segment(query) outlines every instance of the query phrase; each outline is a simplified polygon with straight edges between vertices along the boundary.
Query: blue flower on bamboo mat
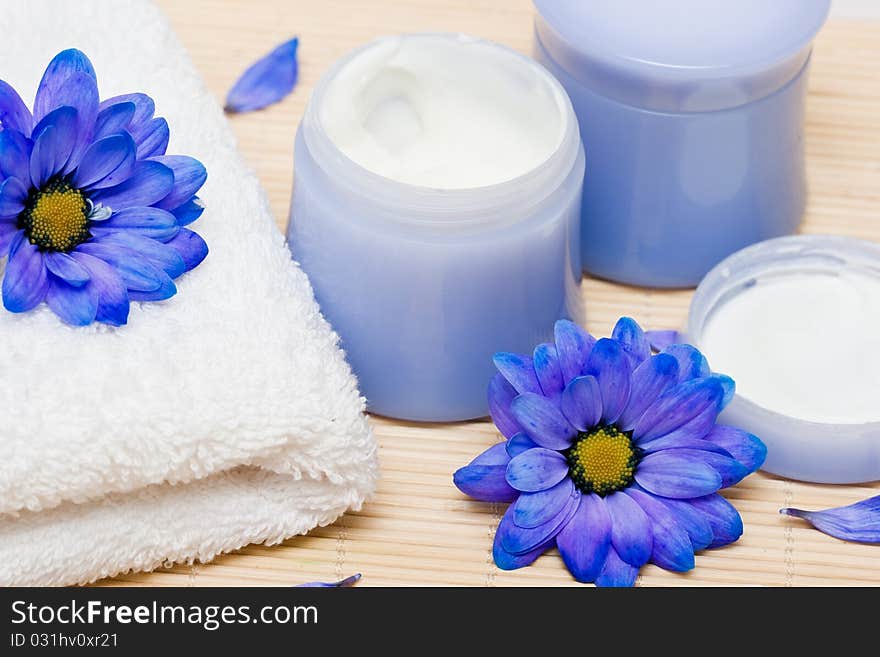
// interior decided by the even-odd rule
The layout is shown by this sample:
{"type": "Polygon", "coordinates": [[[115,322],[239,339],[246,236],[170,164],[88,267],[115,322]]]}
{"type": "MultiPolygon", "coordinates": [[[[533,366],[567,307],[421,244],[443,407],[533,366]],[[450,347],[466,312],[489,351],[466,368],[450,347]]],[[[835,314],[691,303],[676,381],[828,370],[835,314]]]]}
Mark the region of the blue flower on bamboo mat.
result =
{"type": "Polygon", "coordinates": [[[177,293],[173,280],[202,263],[209,250],[201,236],[185,227],[200,217],[203,208],[196,194],[208,177],[202,163],[188,156],[165,155],[170,135],[164,118],[154,118],[154,100],[143,94],[129,94],[100,101],[93,65],[81,51],[71,49],[61,52],[49,63],[38,88],[32,113],[12,87],[0,79],[0,258],[9,255],[1,283],[4,308],[15,313],[30,311],[44,302],[66,323],[81,326],[96,321],[118,326],[127,323],[130,301],[161,301],[177,293]]]}
{"type": "Polygon", "coordinates": [[[496,531],[493,553],[497,566],[508,571],[529,565],[555,544],[574,578],[602,586],[632,586],[641,567],[650,561],[670,571],[686,571],[694,568],[694,552],[731,543],[743,533],[739,512],[717,492],[738,482],[762,465],[767,451],[760,439],[736,428],[715,424],[719,413],[733,396],[734,382],[726,376],[712,374],[704,356],[690,345],[672,344],[654,356],[645,334],[635,321],[622,317],[610,338],[596,339],[568,320],[556,322],[554,343],[539,344],[532,357],[508,353],[496,354],[497,374],[490,383],[488,395],[492,418],[507,440],[492,447],[454,474],[454,483],[463,493],[487,502],[511,502],[496,531]]]}
{"type": "Polygon", "coordinates": [[[880,543],[880,495],[850,505],[819,511],[811,512],[793,508],[784,508],[780,510],[781,514],[803,519],[822,532],[839,539],[852,542],[871,543],[880,543]]]}
{"type": "Polygon", "coordinates": [[[230,113],[241,113],[257,110],[278,102],[291,93],[295,86],[298,78],[298,64],[297,60],[298,38],[293,38],[277,47],[271,52],[251,65],[236,82],[228,93],[224,109],[230,113]]]}

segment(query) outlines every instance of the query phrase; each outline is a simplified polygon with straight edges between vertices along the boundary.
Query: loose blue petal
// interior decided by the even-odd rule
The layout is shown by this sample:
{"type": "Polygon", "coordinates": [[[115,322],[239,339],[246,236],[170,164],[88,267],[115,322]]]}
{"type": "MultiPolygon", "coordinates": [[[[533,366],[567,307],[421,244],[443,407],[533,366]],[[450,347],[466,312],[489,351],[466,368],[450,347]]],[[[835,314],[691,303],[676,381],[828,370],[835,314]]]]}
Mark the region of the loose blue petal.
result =
{"type": "Polygon", "coordinates": [[[177,220],[178,225],[182,227],[189,225],[198,219],[204,213],[204,206],[198,197],[194,197],[182,205],[172,210],[177,220]]]}
{"type": "Polygon", "coordinates": [[[598,380],[593,376],[579,376],[572,380],[563,392],[560,403],[561,409],[565,417],[573,427],[580,431],[586,432],[598,425],[602,417],[602,400],[598,380]]]}
{"type": "Polygon", "coordinates": [[[667,354],[658,354],[642,362],[633,372],[630,397],[626,407],[620,416],[617,423],[620,428],[625,431],[630,431],[648,408],[654,402],[678,382],[679,367],[677,359],[667,354]]]}
{"type": "Polygon", "coordinates": [[[76,287],[81,287],[90,281],[90,274],[84,267],[69,255],[65,252],[50,252],[45,253],[45,262],[46,266],[50,272],[70,285],[76,287]]]}
{"type": "Polygon", "coordinates": [[[463,493],[477,500],[488,502],[509,502],[515,500],[520,492],[514,489],[506,482],[506,465],[468,465],[456,471],[453,477],[454,484],[463,493]]]}
{"type": "Polygon", "coordinates": [[[155,157],[151,160],[159,162],[172,170],[174,174],[174,186],[172,192],[156,205],[161,208],[171,210],[181,205],[193,197],[205,183],[207,179],[207,172],[203,164],[194,158],[186,156],[173,155],[155,157]]]}
{"type": "Polygon", "coordinates": [[[0,217],[9,217],[16,216],[24,210],[24,205],[28,195],[28,190],[26,186],[16,178],[8,178],[0,184],[0,217]]]}
{"type": "Polygon", "coordinates": [[[631,498],[621,492],[616,492],[605,497],[605,502],[610,514],[612,522],[612,544],[620,558],[628,564],[638,569],[650,559],[652,548],[653,538],[650,521],[641,507],[631,498]]]}
{"type": "Polygon", "coordinates": [[[566,477],[561,482],[546,490],[534,493],[522,493],[515,502],[513,520],[517,526],[525,528],[533,528],[548,522],[561,511],[575,493],[575,488],[571,479],[566,477]]]}
{"type": "MultiPolygon", "coordinates": [[[[38,88],[34,105],[34,120],[39,121],[55,109],[65,105],[74,107],[79,110],[80,106],[71,101],[79,98],[78,94],[85,93],[81,87],[94,88],[94,96],[97,101],[97,87],[95,71],[90,61],[81,51],[74,49],[68,49],[57,54],[47,67],[38,88]],[[86,81],[91,78],[91,85],[86,81]]],[[[97,102],[94,110],[97,115],[97,102]]]]}
{"type": "Polygon", "coordinates": [[[126,132],[134,116],[136,107],[134,103],[130,102],[120,102],[106,107],[100,110],[97,116],[95,124],[94,139],[98,140],[111,135],[126,132]]]}
{"type": "Polygon", "coordinates": [[[232,87],[227,96],[225,108],[227,112],[236,113],[257,110],[280,101],[291,93],[296,84],[298,76],[297,50],[298,46],[298,39],[294,38],[279,46],[270,53],[250,66],[232,87]]]}
{"type": "Polygon", "coordinates": [[[714,536],[711,524],[706,516],[698,511],[689,500],[670,499],[666,498],[661,500],[675,515],[680,526],[684,528],[687,533],[695,552],[706,548],[713,544],[714,536]]]}
{"type": "Polygon", "coordinates": [[[766,446],[760,439],[753,435],[734,427],[722,425],[717,425],[706,435],[705,439],[723,448],[747,468],[749,472],[754,472],[762,466],[766,458],[767,452],[766,446]]]}
{"type": "Polygon", "coordinates": [[[137,144],[137,155],[139,159],[144,159],[164,155],[167,149],[170,139],[170,129],[166,119],[159,117],[150,120],[142,130],[137,132],[133,135],[137,144]]]}
{"type": "Polygon", "coordinates": [[[705,461],[712,454],[708,452],[701,452],[694,450],[667,450],[646,455],[639,464],[634,475],[636,482],[649,492],[660,496],[674,498],[691,498],[715,493],[722,485],[722,476],[705,461]]]}
{"type": "Polygon", "coordinates": [[[21,133],[13,129],[0,130],[0,179],[14,177],[21,181],[30,181],[29,164],[32,147],[32,142],[21,133]]]}
{"type": "Polygon", "coordinates": [[[545,343],[540,345],[534,350],[533,361],[536,374],[544,394],[550,398],[555,398],[560,395],[564,387],[562,374],[559,363],[555,345],[549,343],[545,343]]]}
{"type": "Polygon", "coordinates": [[[564,457],[558,452],[542,448],[537,448],[527,451],[513,458],[507,466],[507,482],[516,489],[525,492],[536,492],[548,489],[561,481],[568,473],[568,466],[564,457]]]}
{"type": "Polygon", "coordinates": [[[694,568],[694,550],[686,530],[681,526],[676,517],[660,500],[645,492],[631,487],[625,491],[645,512],[651,521],[653,538],[651,561],[664,569],[676,572],[684,572],[694,568]]]}
{"type": "Polygon", "coordinates": [[[107,220],[101,223],[99,228],[92,228],[93,235],[98,236],[114,230],[130,230],[141,236],[162,242],[166,242],[175,236],[179,231],[175,216],[167,211],[154,207],[138,207],[126,209],[114,214],[107,220]]]}
{"type": "Polygon", "coordinates": [[[181,228],[175,237],[168,241],[166,245],[174,250],[180,255],[184,262],[186,267],[186,271],[190,271],[199,265],[207,256],[209,252],[209,248],[207,244],[201,236],[194,232],[185,228],[181,228]]]}
{"type": "Polygon", "coordinates": [[[30,174],[33,185],[38,188],[42,187],[44,183],[54,176],[64,171],[72,155],[77,144],[77,111],[71,107],[60,107],[47,115],[34,129],[35,140],[30,160],[30,174]]]}
{"type": "Polygon", "coordinates": [[[504,550],[514,555],[523,554],[535,549],[555,537],[577,511],[582,496],[577,495],[569,497],[563,509],[549,521],[536,527],[530,528],[519,527],[513,520],[514,506],[511,505],[499,525],[497,532],[499,539],[504,550]]]}
{"type": "Polygon", "coordinates": [[[174,185],[174,174],[169,168],[157,162],[147,161],[139,161],[129,179],[119,185],[96,192],[92,197],[93,202],[102,204],[116,211],[139,206],[150,206],[164,198],[170,193],[174,185]]]}
{"type": "Polygon", "coordinates": [[[841,540],[864,543],[880,543],[880,495],[846,506],[813,512],[792,508],[784,508],[779,511],[783,514],[804,519],[820,531],[841,540]]]}
{"type": "Polygon", "coordinates": [[[9,255],[2,284],[2,294],[4,307],[11,312],[18,313],[29,311],[41,303],[45,298],[49,283],[43,253],[25,237],[23,231],[17,233],[10,246],[9,255]]]}
{"type": "Polygon", "coordinates": [[[359,573],[356,574],[335,582],[310,582],[298,585],[295,587],[306,588],[349,588],[354,586],[363,576],[359,573]]]}
{"type": "Polygon", "coordinates": [[[26,136],[30,134],[33,126],[33,119],[30,111],[14,88],[4,81],[0,79],[0,130],[14,130],[26,136]]]}
{"type": "Polygon", "coordinates": [[[110,187],[123,183],[132,175],[136,161],[135,146],[133,139],[126,133],[120,133],[106,137],[94,142],[85,152],[79,165],[72,179],[74,186],[81,189],[98,189],[110,187]]]}
{"type": "Polygon", "coordinates": [[[537,447],[539,446],[524,433],[518,433],[511,437],[506,444],[506,451],[509,457],[512,458],[530,449],[537,447]]]}
{"type": "Polygon", "coordinates": [[[568,320],[560,320],[555,323],[554,338],[560,365],[564,381],[568,382],[583,373],[583,368],[596,341],[593,337],[576,324],[568,320]]]}
{"type": "Polygon", "coordinates": [[[678,331],[672,330],[650,330],[645,332],[645,336],[654,352],[660,352],[672,345],[681,342],[681,336],[678,331]]]}
{"type": "Polygon", "coordinates": [[[517,393],[513,387],[500,373],[496,373],[490,382],[487,393],[490,415],[497,428],[504,436],[509,438],[514,436],[522,431],[511,411],[510,406],[517,393]]]}
{"type": "Polygon", "coordinates": [[[556,536],[557,547],[568,569],[579,582],[593,582],[600,573],[611,547],[612,520],[604,500],[594,493],[580,496],[580,504],[574,515],[556,536]]]}
{"type": "Polygon", "coordinates": [[[531,393],[542,394],[542,389],[536,375],[532,358],[514,353],[499,353],[494,356],[493,361],[497,369],[518,393],[531,393]]]}
{"type": "MultiPolygon", "coordinates": [[[[541,555],[554,545],[554,538],[551,538],[538,546],[534,549],[521,554],[515,555],[505,550],[501,542],[501,536],[500,532],[496,531],[493,543],[493,558],[496,564],[500,569],[510,571],[530,565],[541,555]]],[[[505,518],[513,514],[513,510],[512,506],[508,508],[505,518]]]]}
{"type": "Polygon", "coordinates": [[[116,326],[126,325],[128,319],[130,303],[126,287],[117,271],[104,261],[84,253],[74,251],[71,256],[89,271],[90,277],[89,285],[98,296],[98,304],[95,319],[100,322],[116,326]]]}
{"type": "Polygon", "coordinates": [[[710,372],[708,361],[702,353],[691,345],[683,344],[673,344],[663,350],[661,353],[669,354],[677,359],[679,363],[679,381],[681,382],[697,378],[701,378],[709,376],[710,372]]]}
{"type": "Polygon", "coordinates": [[[725,498],[716,493],[708,496],[688,500],[688,502],[706,518],[710,524],[713,534],[713,540],[709,547],[714,548],[729,544],[737,540],[743,534],[743,523],[739,513],[725,498]]]}
{"type": "Polygon", "coordinates": [[[631,376],[631,368],[620,344],[615,340],[604,338],[596,343],[591,352],[584,368],[584,373],[595,376],[599,385],[602,401],[602,419],[609,424],[615,423],[627,404],[630,396],[631,376]]]}
{"type": "Polygon", "coordinates": [[[633,438],[638,444],[676,432],[702,439],[711,429],[720,411],[720,405],[724,395],[724,389],[716,377],[709,377],[682,382],[670,389],[649,406],[633,427],[633,438]]]}
{"type": "Polygon", "coordinates": [[[631,369],[635,369],[640,364],[651,355],[651,349],[644,332],[636,321],[628,317],[621,317],[615,326],[612,333],[612,339],[616,340],[621,346],[630,363],[631,369]]]}
{"type": "Polygon", "coordinates": [[[539,445],[553,450],[562,450],[570,447],[577,432],[563,415],[558,406],[544,396],[531,393],[525,393],[516,397],[511,404],[511,411],[524,432],[535,442],[539,445]]]}
{"type": "Polygon", "coordinates": [[[601,570],[595,581],[596,587],[604,587],[625,588],[632,587],[636,580],[639,570],[621,559],[621,558],[613,547],[609,551],[601,570]]]}
{"type": "Polygon", "coordinates": [[[73,326],[85,326],[91,324],[95,319],[98,303],[98,296],[95,290],[87,286],[76,287],[68,284],[59,278],[52,276],[50,281],[45,300],[50,309],[64,322],[73,326]]]}

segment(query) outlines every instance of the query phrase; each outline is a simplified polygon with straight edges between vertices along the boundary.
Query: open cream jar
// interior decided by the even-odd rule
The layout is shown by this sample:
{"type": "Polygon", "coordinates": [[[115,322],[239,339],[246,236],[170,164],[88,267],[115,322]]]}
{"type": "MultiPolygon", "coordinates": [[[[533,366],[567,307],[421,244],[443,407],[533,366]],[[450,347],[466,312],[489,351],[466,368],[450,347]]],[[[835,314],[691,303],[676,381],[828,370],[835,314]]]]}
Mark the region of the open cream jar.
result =
{"type": "Polygon", "coordinates": [[[765,470],[792,478],[825,483],[854,483],[880,479],[880,245],[850,238],[826,236],[797,236],[766,241],[735,253],[712,270],[701,283],[692,301],[687,332],[689,341],[702,350],[714,370],[726,373],[737,381],[737,395],[720,420],[741,427],[759,436],[769,447],[765,470]]]}

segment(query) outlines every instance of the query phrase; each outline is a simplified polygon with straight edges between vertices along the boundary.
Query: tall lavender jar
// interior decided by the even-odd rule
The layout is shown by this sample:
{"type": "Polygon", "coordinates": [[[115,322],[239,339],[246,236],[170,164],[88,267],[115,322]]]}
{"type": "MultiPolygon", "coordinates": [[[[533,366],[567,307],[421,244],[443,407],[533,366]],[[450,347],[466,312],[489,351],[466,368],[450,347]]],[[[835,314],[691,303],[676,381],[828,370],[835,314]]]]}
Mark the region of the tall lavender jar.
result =
{"type": "Polygon", "coordinates": [[[496,44],[461,34],[416,34],[382,38],[345,56],[324,75],[311,96],[295,142],[295,180],[288,233],[290,250],[309,277],[324,314],[336,330],[372,413],[419,421],[451,421],[487,415],[486,389],[494,370],[492,356],[497,351],[530,352],[537,343],[552,339],[555,319],[580,317],[580,210],[585,158],[572,105],[559,82],[533,60],[496,44]]]}
{"type": "Polygon", "coordinates": [[[751,243],[796,232],[805,208],[804,117],[807,82],[813,39],[827,18],[831,0],[533,0],[538,12],[535,24],[535,56],[564,84],[578,116],[587,159],[582,222],[583,264],[589,273],[625,283],[658,287],[693,287],[719,260],[751,243]]]}

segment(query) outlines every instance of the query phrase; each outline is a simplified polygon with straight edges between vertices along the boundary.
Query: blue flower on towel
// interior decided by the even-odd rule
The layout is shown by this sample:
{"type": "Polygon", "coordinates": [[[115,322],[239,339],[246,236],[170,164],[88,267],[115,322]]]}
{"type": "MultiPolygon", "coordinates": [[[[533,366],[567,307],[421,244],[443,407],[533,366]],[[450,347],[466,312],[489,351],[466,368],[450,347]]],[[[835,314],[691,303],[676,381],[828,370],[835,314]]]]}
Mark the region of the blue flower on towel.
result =
{"type": "Polygon", "coordinates": [[[96,321],[118,326],[127,323],[130,301],[161,301],[177,293],[173,280],[202,263],[209,250],[201,236],[185,227],[200,217],[203,208],[196,194],[208,176],[202,163],[190,157],[165,154],[170,135],[164,118],[154,118],[153,99],[141,93],[129,94],[100,101],[95,72],[89,59],[79,50],[63,50],[49,63],[38,88],[32,113],[12,87],[0,79],[0,259],[8,255],[2,282],[2,300],[6,309],[20,314],[44,303],[67,324],[82,326],[96,321]]]}
{"type": "Polygon", "coordinates": [[[734,427],[715,424],[719,413],[733,396],[734,382],[727,376],[712,374],[702,353],[687,344],[672,344],[654,356],[647,337],[635,321],[622,317],[610,338],[596,339],[568,320],[556,322],[554,343],[539,344],[532,357],[503,352],[494,358],[498,373],[490,383],[488,395],[491,417],[507,440],[493,446],[453,475],[456,486],[471,497],[488,502],[511,502],[496,531],[493,552],[496,564],[507,571],[529,565],[555,544],[574,578],[602,586],[632,586],[641,567],[650,561],[670,571],[692,570],[695,552],[732,543],[743,533],[739,513],[717,491],[737,483],[762,465],[767,451],[760,439],[734,427]]]}

